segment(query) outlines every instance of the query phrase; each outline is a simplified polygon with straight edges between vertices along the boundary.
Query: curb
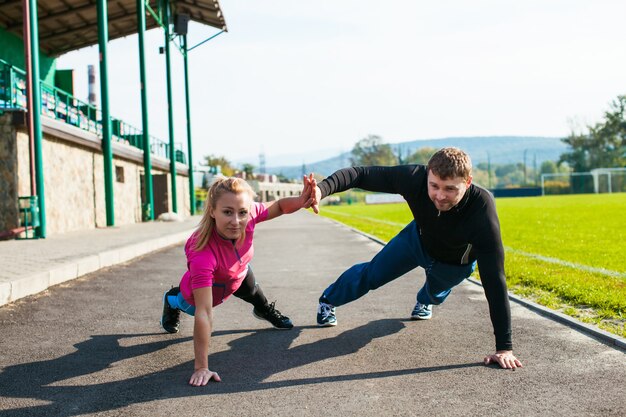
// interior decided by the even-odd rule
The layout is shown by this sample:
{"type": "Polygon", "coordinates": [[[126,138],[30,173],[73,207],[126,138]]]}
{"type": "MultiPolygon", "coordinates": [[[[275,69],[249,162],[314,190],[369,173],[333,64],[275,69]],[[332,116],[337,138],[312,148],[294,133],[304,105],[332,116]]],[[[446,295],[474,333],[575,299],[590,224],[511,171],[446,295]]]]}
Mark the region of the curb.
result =
{"type": "MultiPolygon", "coordinates": [[[[508,295],[509,299],[539,314],[573,328],[587,335],[595,338],[613,347],[619,348],[626,351],[626,339],[620,337],[591,325],[582,322],[562,313],[555,311],[509,292],[508,295]]],[[[383,240],[351,227],[330,218],[324,217],[326,219],[353,231],[383,246],[387,244],[383,240]]],[[[466,278],[469,282],[482,287],[480,281],[473,278],[466,278]]]]}
{"type": "MultiPolygon", "coordinates": [[[[509,292],[509,299],[533,311],[560,323],[565,324],[577,330],[594,337],[611,346],[626,350],[626,339],[620,337],[591,325],[585,323],[575,319],[567,315],[548,308],[529,300],[520,297],[509,292]]],[[[481,282],[473,278],[466,279],[472,283],[482,287],[481,282]]]]}
{"type": "Polygon", "coordinates": [[[126,262],[149,253],[186,241],[193,228],[189,230],[121,247],[116,249],[103,251],[97,254],[88,256],[57,266],[49,271],[35,273],[29,276],[23,277],[16,280],[0,284],[0,306],[16,301],[22,298],[42,292],[52,286],[69,281],[104,268],[126,262]]]}

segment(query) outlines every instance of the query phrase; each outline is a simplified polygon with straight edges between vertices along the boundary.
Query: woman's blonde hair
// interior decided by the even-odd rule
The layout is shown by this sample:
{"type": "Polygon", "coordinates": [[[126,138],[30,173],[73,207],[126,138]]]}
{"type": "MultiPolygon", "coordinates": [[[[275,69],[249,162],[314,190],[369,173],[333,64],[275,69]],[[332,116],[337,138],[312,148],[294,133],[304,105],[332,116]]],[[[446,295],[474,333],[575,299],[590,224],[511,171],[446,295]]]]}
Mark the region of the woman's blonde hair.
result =
{"type": "MultiPolygon", "coordinates": [[[[209,188],[204,212],[203,216],[195,233],[196,239],[194,250],[198,251],[203,249],[208,243],[215,225],[215,220],[211,215],[212,210],[215,210],[217,201],[226,193],[240,194],[241,193],[248,193],[253,201],[255,193],[247,182],[241,178],[227,177],[223,177],[216,180],[209,188]]],[[[237,243],[239,243],[245,239],[245,231],[244,229],[237,243]]]]}

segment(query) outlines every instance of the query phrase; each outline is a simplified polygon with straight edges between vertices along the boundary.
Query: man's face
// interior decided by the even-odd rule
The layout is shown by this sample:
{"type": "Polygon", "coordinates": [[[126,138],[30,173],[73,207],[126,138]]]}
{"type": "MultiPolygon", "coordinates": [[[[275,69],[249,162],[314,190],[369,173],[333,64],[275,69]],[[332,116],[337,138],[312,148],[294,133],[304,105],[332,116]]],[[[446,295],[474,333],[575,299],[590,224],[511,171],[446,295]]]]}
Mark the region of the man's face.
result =
{"type": "Polygon", "coordinates": [[[428,175],[428,193],[429,197],[439,211],[448,211],[459,203],[463,197],[472,180],[471,176],[466,180],[462,177],[449,178],[444,180],[429,170],[428,175]]]}

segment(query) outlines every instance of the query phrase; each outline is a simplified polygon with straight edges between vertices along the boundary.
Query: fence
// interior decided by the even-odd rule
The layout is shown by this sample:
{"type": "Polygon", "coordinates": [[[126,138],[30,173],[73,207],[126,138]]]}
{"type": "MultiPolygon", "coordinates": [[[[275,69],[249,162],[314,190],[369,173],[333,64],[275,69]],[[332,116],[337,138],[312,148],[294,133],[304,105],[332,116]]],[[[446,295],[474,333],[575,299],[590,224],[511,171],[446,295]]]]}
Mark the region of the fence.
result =
{"type": "MultiPolygon", "coordinates": [[[[95,106],[81,101],[70,94],[56,87],[40,81],[41,103],[41,114],[54,119],[63,121],[68,124],[102,137],[101,111],[95,106]]],[[[27,106],[26,81],[26,72],[0,59],[0,112],[8,110],[26,110],[27,106]]],[[[125,143],[136,148],[143,149],[143,136],[142,131],[119,119],[111,118],[112,126],[112,140],[125,143]]],[[[150,149],[152,154],[169,160],[169,143],[154,137],[150,135],[150,149]]],[[[186,163],[186,156],[182,150],[182,144],[175,143],[175,160],[182,163],[186,163]]]]}

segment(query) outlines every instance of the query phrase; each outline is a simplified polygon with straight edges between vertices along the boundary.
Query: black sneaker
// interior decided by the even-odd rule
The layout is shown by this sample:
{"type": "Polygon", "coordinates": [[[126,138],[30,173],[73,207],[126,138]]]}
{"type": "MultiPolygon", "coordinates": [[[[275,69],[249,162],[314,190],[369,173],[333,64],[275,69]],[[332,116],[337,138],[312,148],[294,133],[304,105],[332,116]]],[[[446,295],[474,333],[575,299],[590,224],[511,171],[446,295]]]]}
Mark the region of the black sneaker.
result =
{"type": "Polygon", "coordinates": [[[268,305],[266,312],[259,311],[256,307],[253,310],[253,315],[257,318],[262,320],[266,320],[272,324],[275,328],[280,329],[289,329],[293,328],[293,324],[289,318],[283,315],[277,310],[275,308],[275,301],[268,305]]]}
{"type": "Polygon", "coordinates": [[[179,331],[180,317],[180,310],[176,308],[172,308],[169,304],[167,297],[170,296],[177,296],[180,291],[179,287],[174,287],[164,293],[163,300],[163,310],[161,319],[160,323],[162,328],[169,333],[176,333],[179,331]]]}

